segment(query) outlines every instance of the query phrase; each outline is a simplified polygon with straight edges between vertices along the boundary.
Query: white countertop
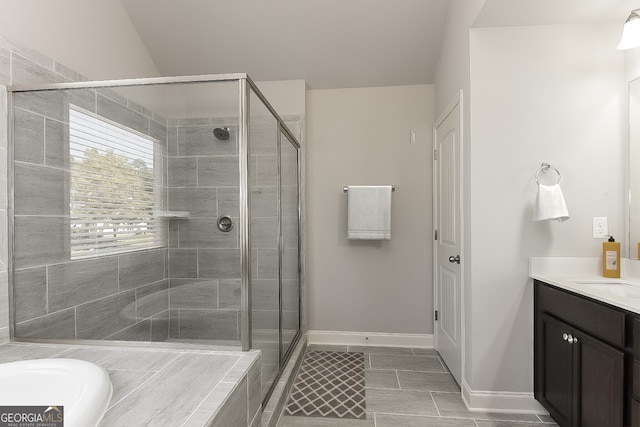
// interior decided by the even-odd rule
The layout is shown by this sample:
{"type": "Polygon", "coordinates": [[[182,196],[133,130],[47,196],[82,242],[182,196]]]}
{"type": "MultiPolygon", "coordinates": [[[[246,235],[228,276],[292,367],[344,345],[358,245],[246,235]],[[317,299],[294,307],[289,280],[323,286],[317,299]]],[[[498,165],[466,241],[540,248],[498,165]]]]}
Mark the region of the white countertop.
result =
{"type": "Polygon", "coordinates": [[[621,259],[621,277],[616,279],[602,277],[602,258],[541,257],[532,257],[529,264],[529,277],[587,297],[592,298],[640,315],[640,260],[621,259]],[[629,289],[634,294],[632,297],[613,294],[613,287],[608,287],[619,283],[633,287],[629,289]]]}

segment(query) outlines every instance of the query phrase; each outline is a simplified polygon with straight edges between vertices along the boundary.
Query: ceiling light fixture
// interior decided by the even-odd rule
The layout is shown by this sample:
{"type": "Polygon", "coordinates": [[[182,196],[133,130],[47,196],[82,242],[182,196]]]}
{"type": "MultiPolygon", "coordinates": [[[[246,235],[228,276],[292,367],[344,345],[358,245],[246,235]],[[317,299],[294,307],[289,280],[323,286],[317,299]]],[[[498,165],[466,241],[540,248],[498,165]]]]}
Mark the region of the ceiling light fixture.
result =
{"type": "Polygon", "coordinates": [[[621,40],[617,48],[619,50],[624,50],[634,48],[640,46],[640,9],[632,10],[623,27],[623,30],[621,40]]]}

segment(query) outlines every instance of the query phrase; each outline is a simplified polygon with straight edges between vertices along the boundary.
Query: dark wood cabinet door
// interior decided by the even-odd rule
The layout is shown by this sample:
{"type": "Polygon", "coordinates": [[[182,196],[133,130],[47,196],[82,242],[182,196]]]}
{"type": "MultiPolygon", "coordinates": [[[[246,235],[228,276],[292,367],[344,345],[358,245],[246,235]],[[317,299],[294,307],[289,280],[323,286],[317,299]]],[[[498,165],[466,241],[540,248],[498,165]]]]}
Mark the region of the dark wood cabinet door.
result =
{"type": "Polygon", "coordinates": [[[627,330],[632,323],[628,313],[595,301],[565,292],[536,280],[534,291],[534,396],[561,426],[621,426],[625,424],[640,427],[640,374],[640,317],[636,317],[632,332],[627,330]]]}
{"type": "Polygon", "coordinates": [[[624,390],[624,353],[580,331],[574,331],[573,335],[577,340],[571,347],[578,352],[577,367],[578,382],[576,391],[579,395],[578,404],[578,418],[575,424],[583,426],[623,426],[624,390]]]}
{"type": "Polygon", "coordinates": [[[574,386],[573,368],[574,362],[572,345],[569,344],[565,337],[571,333],[571,327],[547,314],[542,314],[540,320],[536,346],[540,346],[538,353],[541,359],[537,369],[541,372],[536,372],[536,376],[542,379],[539,383],[538,398],[556,421],[561,425],[571,425],[574,414],[574,386]]]}

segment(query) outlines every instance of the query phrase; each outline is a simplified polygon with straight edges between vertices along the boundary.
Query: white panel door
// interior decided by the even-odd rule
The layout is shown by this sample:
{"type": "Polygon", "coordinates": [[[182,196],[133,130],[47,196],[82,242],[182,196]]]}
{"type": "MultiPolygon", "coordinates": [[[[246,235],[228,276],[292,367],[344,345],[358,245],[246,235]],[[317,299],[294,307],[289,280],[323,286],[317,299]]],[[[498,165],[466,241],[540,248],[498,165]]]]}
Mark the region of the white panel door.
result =
{"type": "Polygon", "coordinates": [[[461,385],[462,355],[462,324],[461,229],[461,140],[460,103],[458,100],[445,118],[437,123],[434,134],[435,148],[434,158],[435,186],[435,224],[436,232],[434,249],[435,255],[434,277],[435,279],[434,304],[437,311],[437,319],[435,323],[435,346],[457,382],[461,385]]]}

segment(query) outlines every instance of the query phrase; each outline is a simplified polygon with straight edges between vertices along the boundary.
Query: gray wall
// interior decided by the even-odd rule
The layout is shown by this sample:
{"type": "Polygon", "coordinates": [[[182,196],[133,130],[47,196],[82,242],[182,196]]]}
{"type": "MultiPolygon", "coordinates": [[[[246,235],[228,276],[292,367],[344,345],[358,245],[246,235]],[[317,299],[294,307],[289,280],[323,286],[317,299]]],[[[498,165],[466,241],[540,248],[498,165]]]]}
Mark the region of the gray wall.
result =
{"type": "MultiPolygon", "coordinates": [[[[457,95],[458,91],[463,90],[463,175],[463,204],[464,214],[463,238],[466,243],[462,255],[463,260],[471,261],[471,246],[467,243],[471,242],[471,173],[471,155],[473,147],[471,141],[471,98],[473,94],[470,85],[470,40],[469,31],[476,17],[484,5],[485,0],[451,0],[447,20],[446,31],[444,36],[436,73],[435,86],[435,114],[438,118],[457,95]]],[[[462,262],[462,268],[464,272],[465,317],[465,338],[462,351],[463,368],[463,381],[468,379],[466,372],[471,372],[471,365],[473,357],[470,341],[474,331],[472,316],[468,315],[473,308],[473,303],[469,289],[473,286],[474,279],[472,275],[471,262],[462,262]]]]}
{"type": "Polygon", "coordinates": [[[3,1],[0,17],[0,27],[3,35],[35,50],[94,80],[160,76],[158,70],[120,1],[94,2],[79,3],[75,0],[59,0],[55,2],[46,2],[28,0],[19,2],[3,1]]]}
{"type": "Polygon", "coordinates": [[[472,166],[471,229],[472,273],[470,320],[473,324],[471,374],[467,379],[472,390],[532,391],[533,341],[533,287],[528,275],[528,258],[532,256],[600,256],[603,239],[592,239],[592,216],[609,217],[609,230],[624,246],[626,145],[623,141],[626,125],[626,83],[624,77],[624,54],[615,49],[619,39],[619,24],[594,24],[589,25],[559,25],[472,29],[471,34],[471,110],[472,166]],[[550,163],[562,172],[561,185],[571,218],[563,223],[556,221],[533,222],[531,218],[537,189],[534,176],[542,161],[550,163]],[[497,161],[496,167],[483,167],[497,161]]]}
{"type": "Polygon", "coordinates": [[[431,85],[308,91],[307,103],[307,130],[308,226],[309,330],[392,333],[429,335],[433,333],[432,310],[433,305],[431,232],[433,89],[431,85]],[[346,238],[347,196],[342,190],[344,185],[392,184],[397,186],[392,198],[391,241],[353,241],[346,238]],[[410,143],[410,130],[416,131],[416,143],[410,143]]]}
{"type": "Polygon", "coordinates": [[[620,162],[624,115],[623,55],[615,50],[620,26],[551,26],[472,29],[474,20],[485,0],[452,0],[436,80],[436,115],[441,113],[460,88],[464,90],[464,162],[465,250],[464,263],[466,294],[465,386],[469,391],[520,393],[532,393],[532,292],[527,266],[528,256],[595,256],[602,241],[591,239],[591,216],[608,216],[610,231],[621,234],[624,204],[622,196],[624,166],[620,162]],[[562,185],[572,218],[565,223],[551,222],[535,223],[531,222],[531,208],[535,195],[534,175],[541,162],[549,162],[564,173],[562,185]],[[487,248],[500,248],[500,256],[487,248]]]}

